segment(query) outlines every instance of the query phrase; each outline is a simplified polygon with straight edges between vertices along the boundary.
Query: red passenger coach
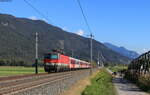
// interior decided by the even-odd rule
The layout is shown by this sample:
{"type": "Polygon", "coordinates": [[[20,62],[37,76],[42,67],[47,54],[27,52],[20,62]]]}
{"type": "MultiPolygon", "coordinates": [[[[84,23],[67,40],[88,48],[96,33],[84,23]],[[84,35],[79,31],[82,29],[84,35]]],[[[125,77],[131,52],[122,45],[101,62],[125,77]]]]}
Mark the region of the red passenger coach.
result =
{"type": "Polygon", "coordinates": [[[60,53],[52,52],[54,53],[49,53],[45,54],[44,59],[44,66],[45,72],[56,72],[60,71],[73,70],[82,69],[86,69],[91,67],[90,64],[89,62],[88,64],[88,62],[77,59],[64,55],[60,53]]]}

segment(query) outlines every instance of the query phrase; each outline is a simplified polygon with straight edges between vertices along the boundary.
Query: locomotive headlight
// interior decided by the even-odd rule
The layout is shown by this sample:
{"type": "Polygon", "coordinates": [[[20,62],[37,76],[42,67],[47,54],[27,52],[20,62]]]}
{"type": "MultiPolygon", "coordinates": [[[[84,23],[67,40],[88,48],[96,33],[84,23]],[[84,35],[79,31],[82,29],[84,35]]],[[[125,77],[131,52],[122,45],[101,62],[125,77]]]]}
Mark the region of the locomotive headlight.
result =
{"type": "Polygon", "coordinates": [[[51,65],[54,65],[54,63],[51,63],[51,65]]]}
{"type": "Polygon", "coordinates": [[[54,65],[54,63],[46,63],[46,65],[54,65]]]}
{"type": "Polygon", "coordinates": [[[50,65],[50,63],[46,63],[46,65],[50,65]]]}

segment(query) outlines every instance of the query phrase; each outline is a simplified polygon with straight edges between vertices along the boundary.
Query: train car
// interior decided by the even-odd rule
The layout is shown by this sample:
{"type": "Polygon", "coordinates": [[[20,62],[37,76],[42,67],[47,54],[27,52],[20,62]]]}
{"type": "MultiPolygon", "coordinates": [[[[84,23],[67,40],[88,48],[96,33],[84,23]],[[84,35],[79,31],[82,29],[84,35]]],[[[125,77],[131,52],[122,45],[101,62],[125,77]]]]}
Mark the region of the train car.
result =
{"type": "Polygon", "coordinates": [[[70,70],[75,70],[77,67],[77,59],[70,57],[70,68],[69,66],[70,70]]]}
{"type": "Polygon", "coordinates": [[[52,52],[50,53],[48,53],[44,55],[44,66],[45,72],[56,72],[70,70],[71,70],[86,69],[91,67],[90,63],[88,63],[88,62],[73,58],[60,53],[52,52]]]}
{"type": "Polygon", "coordinates": [[[55,71],[56,72],[69,69],[70,58],[69,57],[62,54],[56,53],[47,53],[49,54],[45,54],[44,59],[44,68],[46,72],[50,72],[55,71]]]}

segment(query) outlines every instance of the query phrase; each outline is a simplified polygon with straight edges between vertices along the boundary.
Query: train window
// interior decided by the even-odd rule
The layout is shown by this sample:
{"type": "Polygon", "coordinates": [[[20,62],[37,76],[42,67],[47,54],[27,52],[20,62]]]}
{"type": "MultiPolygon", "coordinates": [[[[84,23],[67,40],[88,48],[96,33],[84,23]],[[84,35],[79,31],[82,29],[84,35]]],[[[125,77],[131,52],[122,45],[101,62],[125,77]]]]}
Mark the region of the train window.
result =
{"type": "Polygon", "coordinates": [[[50,59],[50,54],[45,54],[44,57],[46,59],[50,59]]]}
{"type": "Polygon", "coordinates": [[[58,55],[53,55],[55,54],[51,55],[51,59],[58,59],[58,55]]]}
{"type": "Polygon", "coordinates": [[[77,62],[76,60],[76,64],[79,64],[78,60],[77,62]]]}
{"type": "Polygon", "coordinates": [[[76,62],[73,60],[71,60],[71,64],[74,64],[76,62]]]}
{"type": "Polygon", "coordinates": [[[58,55],[56,54],[45,54],[44,58],[47,59],[58,59],[58,55]]]}

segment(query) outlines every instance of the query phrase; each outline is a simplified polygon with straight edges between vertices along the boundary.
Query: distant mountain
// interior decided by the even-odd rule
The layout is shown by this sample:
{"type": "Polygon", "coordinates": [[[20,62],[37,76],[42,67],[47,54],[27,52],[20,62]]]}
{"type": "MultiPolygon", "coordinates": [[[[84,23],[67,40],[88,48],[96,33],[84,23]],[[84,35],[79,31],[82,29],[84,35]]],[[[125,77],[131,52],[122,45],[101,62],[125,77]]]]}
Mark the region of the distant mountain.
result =
{"type": "Polygon", "coordinates": [[[116,52],[120,53],[122,55],[132,59],[137,58],[139,55],[137,52],[129,50],[123,47],[119,47],[109,43],[104,43],[104,45],[113,50],[116,52]]]}
{"type": "MultiPolygon", "coordinates": [[[[11,15],[4,14],[0,14],[0,59],[13,60],[23,60],[32,63],[34,62],[35,54],[35,32],[39,32],[39,57],[42,61],[43,55],[43,54],[49,52],[53,49],[64,48],[65,54],[71,56],[73,50],[74,56],[74,57],[85,60],[89,60],[90,58],[89,52],[90,50],[90,39],[88,38],[83,37],[76,34],[65,31],[58,27],[48,24],[45,22],[41,20],[33,20],[25,18],[18,18],[11,15]]],[[[130,59],[115,52],[105,46],[101,43],[95,40],[93,40],[93,58],[96,62],[97,59],[98,51],[100,51],[104,58],[106,62],[119,63],[129,63],[130,59]]]]}

